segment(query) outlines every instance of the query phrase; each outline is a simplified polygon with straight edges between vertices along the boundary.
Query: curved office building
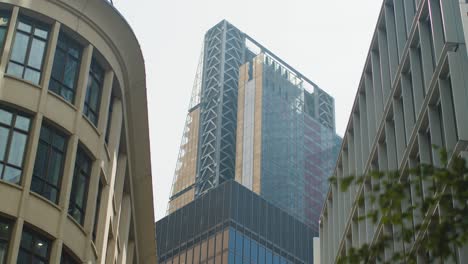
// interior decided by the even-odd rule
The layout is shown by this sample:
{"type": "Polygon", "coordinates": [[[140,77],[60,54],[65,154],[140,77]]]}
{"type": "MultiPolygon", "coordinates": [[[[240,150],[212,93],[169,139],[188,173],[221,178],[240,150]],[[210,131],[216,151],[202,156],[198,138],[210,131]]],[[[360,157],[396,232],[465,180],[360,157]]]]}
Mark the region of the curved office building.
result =
{"type": "Polygon", "coordinates": [[[139,45],[130,27],[109,2],[102,0],[1,0],[0,5],[0,235],[0,263],[155,263],[154,223],[152,197],[144,63],[139,45]]]}

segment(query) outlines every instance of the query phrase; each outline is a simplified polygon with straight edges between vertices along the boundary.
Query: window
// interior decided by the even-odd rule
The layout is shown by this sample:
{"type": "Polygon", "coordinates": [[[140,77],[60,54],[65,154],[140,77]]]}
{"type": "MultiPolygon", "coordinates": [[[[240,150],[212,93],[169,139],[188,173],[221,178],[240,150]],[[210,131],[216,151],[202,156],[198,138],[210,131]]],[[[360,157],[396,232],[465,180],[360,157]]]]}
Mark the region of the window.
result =
{"type": "Polygon", "coordinates": [[[93,238],[93,241],[96,241],[96,237],[99,219],[99,215],[101,202],[102,193],[104,185],[103,184],[101,180],[99,180],[98,190],[97,197],[95,212],[94,219],[93,230],[92,234],[93,238]]]}
{"type": "Polygon", "coordinates": [[[20,18],[18,22],[17,29],[8,66],[7,73],[12,75],[29,81],[35,84],[39,84],[40,81],[43,62],[48,36],[48,27],[43,25],[36,21],[24,18],[20,18]]]}
{"type": "Polygon", "coordinates": [[[61,259],[60,264],[76,264],[80,263],[77,259],[70,254],[69,255],[68,250],[62,250],[61,259]]]}
{"type": "Polygon", "coordinates": [[[38,147],[32,179],[31,190],[37,193],[55,203],[58,203],[64,161],[67,142],[67,138],[63,133],[52,127],[44,124],[41,129],[38,147]]]}
{"type": "Polygon", "coordinates": [[[21,180],[23,161],[27,144],[28,134],[30,127],[30,118],[11,110],[8,110],[4,108],[0,108],[0,179],[12,183],[19,184],[21,180]]]}
{"type": "Polygon", "coordinates": [[[70,203],[69,207],[68,212],[74,219],[82,225],[84,220],[84,216],[86,208],[86,201],[88,190],[89,181],[91,172],[92,161],[80,145],[77,152],[75,165],[73,178],[72,189],[70,199],[70,203]]]}
{"type": "Polygon", "coordinates": [[[12,225],[8,222],[2,219],[0,219],[0,264],[5,264],[7,256],[9,243],[11,232],[12,225]]]}
{"type": "Polygon", "coordinates": [[[9,15],[8,15],[4,12],[0,12],[0,47],[3,47],[4,41],[8,30],[9,20],[9,15]]]}
{"type": "Polygon", "coordinates": [[[84,115],[95,125],[97,125],[102,88],[104,77],[104,71],[94,58],[91,63],[89,75],[85,100],[84,107],[84,115]]]}
{"type": "Polygon", "coordinates": [[[79,73],[79,70],[82,48],[79,44],[72,39],[68,37],[62,32],[61,32],[58,39],[54,60],[50,83],[49,84],[49,90],[50,90],[64,98],[67,102],[74,103],[76,85],[79,73]]]}
{"type": "Polygon", "coordinates": [[[51,241],[37,233],[26,228],[23,230],[18,258],[17,264],[22,264],[37,264],[35,263],[42,264],[49,263],[49,258],[51,241]]]}

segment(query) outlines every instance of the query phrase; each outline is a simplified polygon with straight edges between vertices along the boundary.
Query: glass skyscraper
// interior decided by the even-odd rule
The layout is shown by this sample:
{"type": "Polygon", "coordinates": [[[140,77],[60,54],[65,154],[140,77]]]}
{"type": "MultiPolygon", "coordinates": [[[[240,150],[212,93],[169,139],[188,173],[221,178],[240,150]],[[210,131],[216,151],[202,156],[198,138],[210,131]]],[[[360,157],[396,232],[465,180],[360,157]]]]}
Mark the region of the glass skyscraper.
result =
{"type": "Polygon", "coordinates": [[[235,180],[309,226],[317,235],[319,215],[326,191],[327,181],[335,163],[341,141],[335,131],[334,104],[333,98],[311,81],[245,33],[223,20],[206,33],[195,81],[168,208],[170,214],[226,181],[235,180]]]}

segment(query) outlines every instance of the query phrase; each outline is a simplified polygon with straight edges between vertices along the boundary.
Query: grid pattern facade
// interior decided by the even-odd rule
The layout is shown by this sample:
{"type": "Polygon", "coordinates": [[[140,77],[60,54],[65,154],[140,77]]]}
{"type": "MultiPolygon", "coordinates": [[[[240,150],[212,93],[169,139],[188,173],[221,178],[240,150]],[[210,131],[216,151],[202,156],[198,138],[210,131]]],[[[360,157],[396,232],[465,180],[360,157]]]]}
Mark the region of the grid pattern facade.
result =
{"type": "Polygon", "coordinates": [[[267,52],[263,52],[241,67],[239,84],[236,171],[236,180],[248,188],[307,224],[318,234],[318,223],[321,209],[327,189],[327,179],[332,173],[341,140],[334,132],[334,118],[321,118],[327,112],[335,113],[333,99],[316,85],[301,76],[296,72],[273,57],[267,52]]]}
{"type": "Polygon", "coordinates": [[[284,263],[312,263],[313,231],[304,224],[282,210],[276,207],[238,183],[234,181],[227,181],[180,209],[162,219],[156,223],[156,234],[159,263],[260,263],[264,264],[271,263],[277,264],[284,263]]]}
{"type": "MultiPolygon", "coordinates": [[[[466,45],[463,29],[468,26],[465,12],[467,4],[456,0],[385,0],[382,7],[342,146],[334,172],[338,179],[351,175],[360,175],[372,170],[403,170],[416,166],[421,163],[440,165],[437,151],[430,146],[435,145],[447,149],[451,157],[457,155],[467,158],[468,120],[468,78],[468,61],[466,45]]],[[[363,204],[355,202],[380,182],[373,179],[369,179],[360,185],[354,185],[346,192],[340,192],[340,182],[331,185],[323,209],[320,224],[321,259],[323,263],[334,263],[352,247],[358,247],[364,243],[370,243],[383,234],[392,236],[398,229],[379,223],[374,224],[369,220],[358,222],[358,218],[367,214],[372,204],[366,199],[363,204]]],[[[418,249],[418,243],[405,243],[395,239],[386,249],[381,257],[388,260],[392,253],[405,250],[414,252],[418,258],[418,263],[427,263],[428,252],[424,249],[418,249]]],[[[468,251],[465,247],[457,250],[457,263],[468,263],[468,251]]],[[[415,201],[416,186],[409,186],[407,192],[410,199],[401,206],[411,206],[415,201]]],[[[424,195],[432,195],[427,192],[430,182],[420,182],[424,195]]],[[[434,213],[424,216],[435,219],[444,213],[437,208],[434,213]]],[[[423,219],[415,213],[413,225],[420,223],[423,219]]]]}

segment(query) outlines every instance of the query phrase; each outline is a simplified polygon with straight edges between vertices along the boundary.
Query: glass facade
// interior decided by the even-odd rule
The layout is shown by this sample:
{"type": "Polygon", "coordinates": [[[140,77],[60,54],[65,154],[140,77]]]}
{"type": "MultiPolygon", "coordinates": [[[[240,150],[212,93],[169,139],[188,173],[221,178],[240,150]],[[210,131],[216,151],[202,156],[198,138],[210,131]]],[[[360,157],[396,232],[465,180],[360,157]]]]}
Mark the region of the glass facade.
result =
{"type": "Polygon", "coordinates": [[[31,82],[35,84],[39,84],[41,77],[43,62],[49,34],[49,27],[29,18],[21,17],[18,22],[10,59],[7,70],[7,73],[17,77],[31,82]]]}
{"type": "Polygon", "coordinates": [[[37,193],[51,201],[57,204],[59,198],[63,168],[67,143],[67,137],[60,131],[53,127],[46,124],[43,124],[41,131],[33,174],[33,177],[31,186],[31,190],[37,193]]]}
{"type": "Polygon", "coordinates": [[[0,107],[0,179],[11,183],[20,184],[23,167],[23,162],[28,139],[28,135],[30,127],[30,118],[23,115],[15,111],[0,107]]]}
{"type": "Polygon", "coordinates": [[[58,38],[51,78],[48,89],[59,95],[67,101],[73,104],[76,91],[76,86],[80,64],[82,48],[78,43],[61,32],[58,38]]]}
{"type": "Polygon", "coordinates": [[[70,196],[69,213],[75,220],[81,224],[83,224],[86,207],[86,202],[88,191],[89,181],[91,172],[92,160],[80,145],[77,152],[73,180],[71,195],[70,196]]]}
{"type": "Polygon", "coordinates": [[[304,224],[277,207],[273,205],[235,181],[227,181],[180,209],[162,219],[156,223],[156,236],[160,263],[211,263],[263,263],[312,263],[312,239],[313,231],[304,224]]]}

